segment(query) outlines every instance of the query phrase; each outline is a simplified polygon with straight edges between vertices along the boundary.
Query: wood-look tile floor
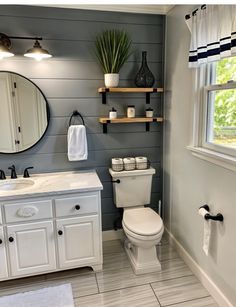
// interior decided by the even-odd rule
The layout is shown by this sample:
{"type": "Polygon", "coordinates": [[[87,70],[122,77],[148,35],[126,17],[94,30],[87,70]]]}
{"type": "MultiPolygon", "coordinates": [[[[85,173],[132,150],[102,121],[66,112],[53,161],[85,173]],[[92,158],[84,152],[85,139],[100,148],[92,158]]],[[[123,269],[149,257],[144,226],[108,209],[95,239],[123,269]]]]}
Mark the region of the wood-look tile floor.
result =
{"type": "Polygon", "coordinates": [[[65,283],[70,283],[73,291],[75,307],[103,307],[124,307],[143,307],[165,306],[180,307],[217,307],[217,304],[193,274],[187,266],[179,257],[177,253],[168,243],[168,239],[164,236],[161,245],[157,247],[157,252],[162,265],[162,271],[157,273],[153,273],[136,276],[133,272],[131,268],[122,244],[120,240],[104,242],[103,246],[104,254],[104,262],[103,271],[95,274],[92,270],[88,268],[76,269],[44,275],[8,281],[0,282],[0,296],[29,291],[45,287],[58,285],[65,283]]]}

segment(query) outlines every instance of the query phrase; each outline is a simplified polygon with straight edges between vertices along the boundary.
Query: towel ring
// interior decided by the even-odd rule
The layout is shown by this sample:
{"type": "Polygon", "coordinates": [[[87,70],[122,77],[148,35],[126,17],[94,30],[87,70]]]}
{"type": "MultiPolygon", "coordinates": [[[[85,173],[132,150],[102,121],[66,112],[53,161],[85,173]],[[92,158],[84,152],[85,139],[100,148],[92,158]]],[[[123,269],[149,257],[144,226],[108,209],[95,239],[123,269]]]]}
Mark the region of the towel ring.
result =
{"type": "Polygon", "coordinates": [[[71,126],[71,124],[73,117],[75,117],[79,116],[81,118],[83,126],[84,125],[85,126],[84,120],[82,115],[76,110],[74,111],[73,112],[70,118],[69,122],[69,126],[71,126]]]}

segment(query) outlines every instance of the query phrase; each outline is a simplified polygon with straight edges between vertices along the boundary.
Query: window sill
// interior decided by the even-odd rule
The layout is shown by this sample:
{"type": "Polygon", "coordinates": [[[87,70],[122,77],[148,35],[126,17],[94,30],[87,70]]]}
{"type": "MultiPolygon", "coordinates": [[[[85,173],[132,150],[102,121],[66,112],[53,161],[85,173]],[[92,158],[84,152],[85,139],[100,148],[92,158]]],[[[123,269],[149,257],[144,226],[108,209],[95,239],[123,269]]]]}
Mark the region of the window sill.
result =
{"type": "Polygon", "coordinates": [[[212,150],[206,149],[201,147],[187,146],[187,149],[191,151],[193,156],[204,160],[217,165],[223,167],[232,171],[236,171],[236,158],[233,157],[228,155],[219,153],[212,150]]]}

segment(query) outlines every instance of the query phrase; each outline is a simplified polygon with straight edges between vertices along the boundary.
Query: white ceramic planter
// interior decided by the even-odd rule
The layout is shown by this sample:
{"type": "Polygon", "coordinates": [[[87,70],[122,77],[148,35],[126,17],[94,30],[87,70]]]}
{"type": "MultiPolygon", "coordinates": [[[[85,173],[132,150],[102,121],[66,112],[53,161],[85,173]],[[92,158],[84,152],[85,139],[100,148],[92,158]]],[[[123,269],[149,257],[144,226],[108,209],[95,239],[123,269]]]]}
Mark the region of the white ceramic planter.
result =
{"type": "Polygon", "coordinates": [[[119,74],[117,73],[111,73],[109,74],[105,74],[104,76],[105,86],[108,87],[117,87],[119,83],[119,74]]]}

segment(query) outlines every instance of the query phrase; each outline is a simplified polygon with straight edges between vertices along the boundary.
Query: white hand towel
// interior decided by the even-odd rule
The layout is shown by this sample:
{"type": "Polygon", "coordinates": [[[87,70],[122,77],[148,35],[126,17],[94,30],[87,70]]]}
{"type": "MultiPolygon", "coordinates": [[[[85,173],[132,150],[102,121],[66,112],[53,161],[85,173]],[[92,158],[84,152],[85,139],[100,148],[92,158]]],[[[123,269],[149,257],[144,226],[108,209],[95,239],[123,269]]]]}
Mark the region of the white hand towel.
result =
{"type": "Polygon", "coordinates": [[[68,134],[67,138],[68,144],[68,157],[69,161],[75,161],[86,160],[88,155],[86,129],[84,125],[71,125],[68,130],[68,134]]]}

